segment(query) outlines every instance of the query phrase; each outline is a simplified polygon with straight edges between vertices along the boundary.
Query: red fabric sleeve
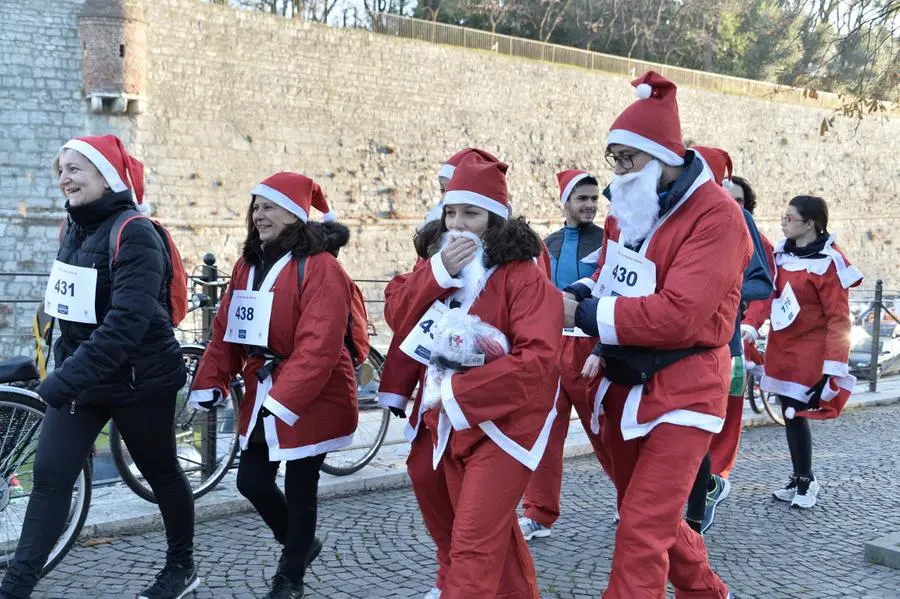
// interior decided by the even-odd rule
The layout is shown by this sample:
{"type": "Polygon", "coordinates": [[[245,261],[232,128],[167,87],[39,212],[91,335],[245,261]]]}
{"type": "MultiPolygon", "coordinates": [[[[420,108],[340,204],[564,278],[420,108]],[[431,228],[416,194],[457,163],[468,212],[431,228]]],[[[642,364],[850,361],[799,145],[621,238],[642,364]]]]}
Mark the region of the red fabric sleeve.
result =
{"type": "Polygon", "coordinates": [[[826,337],[823,374],[843,375],[847,373],[847,364],[849,357],[851,323],[849,305],[849,292],[841,284],[833,263],[822,277],[814,277],[816,289],[825,317],[826,337]]]}
{"type": "Polygon", "coordinates": [[[243,345],[224,342],[224,332],[227,327],[227,320],[232,292],[232,288],[236,281],[245,281],[247,274],[247,268],[243,260],[238,260],[233,269],[231,280],[219,305],[213,325],[212,339],[205,349],[191,386],[192,391],[198,390],[217,389],[221,391],[226,395],[230,392],[230,383],[233,377],[242,371],[247,355],[247,348],[243,345]]]}
{"type": "Polygon", "coordinates": [[[448,403],[455,403],[471,426],[500,418],[520,408],[525,404],[536,401],[535,392],[548,387],[548,380],[556,380],[555,367],[563,322],[562,296],[540,269],[530,262],[520,262],[510,266],[507,275],[506,297],[497,301],[506,301],[509,309],[508,327],[505,332],[510,345],[510,353],[464,373],[457,373],[443,380],[452,392],[452,397],[448,398],[448,393],[441,393],[445,409],[448,403]]]}
{"type": "Polygon", "coordinates": [[[279,367],[278,375],[269,393],[272,398],[295,414],[300,415],[319,395],[330,379],[343,352],[347,351],[344,342],[350,310],[351,291],[348,277],[336,259],[330,253],[322,252],[308,258],[299,300],[300,304],[300,313],[295,329],[293,346],[290,355],[279,367]]]}
{"type": "MultiPolygon", "coordinates": [[[[724,209],[709,212],[697,222],[690,234],[675,251],[676,255],[665,275],[663,288],[648,296],[638,298],[620,297],[614,298],[614,323],[619,345],[664,348],[690,347],[721,305],[726,296],[740,285],[741,277],[752,255],[753,248],[750,236],[742,216],[735,205],[733,211],[724,209]]],[[[735,313],[731,312],[730,317],[734,322],[735,313]]],[[[601,304],[608,298],[601,298],[601,304]]],[[[601,317],[598,308],[598,322],[601,317]]]]}
{"type": "Polygon", "coordinates": [[[436,301],[462,285],[462,280],[451,277],[442,266],[440,254],[436,254],[432,259],[419,262],[413,272],[395,276],[385,289],[385,317],[395,336],[400,336],[402,342],[429,307],[436,301]]]}

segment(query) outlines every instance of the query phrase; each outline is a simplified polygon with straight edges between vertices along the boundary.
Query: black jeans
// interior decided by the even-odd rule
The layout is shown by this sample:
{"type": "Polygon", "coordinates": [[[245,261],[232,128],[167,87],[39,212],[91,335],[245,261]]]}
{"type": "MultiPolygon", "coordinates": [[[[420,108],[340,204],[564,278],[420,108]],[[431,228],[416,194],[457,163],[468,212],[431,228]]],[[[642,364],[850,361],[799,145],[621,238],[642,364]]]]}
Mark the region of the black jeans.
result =
{"type": "Polygon", "coordinates": [[[285,547],[279,571],[293,581],[302,581],[305,574],[306,562],[316,531],[319,470],[325,458],[325,454],[287,461],[283,494],[275,482],[280,462],[270,462],[267,446],[263,443],[252,440],[241,454],[237,478],[237,487],[240,493],[248,499],[272,531],[276,540],[285,547]]]}
{"type": "MultiPolygon", "coordinates": [[[[785,418],[785,430],[793,467],[793,475],[812,478],[812,445],[810,425],[808,419],[796,416],[792,419],[785,418]]],[[[781,402],[782,412],[792,406],[797,412],[809,408],[806,404],[784,396],[778,396],[781,402]]]]}
{"type": "Polygon", "coordinates": [[[51,551],[63,530],[70,506],[74,484],[102,428],[111,419],[115,422],[136,465],[151,486],[159,505],[165,527],[168,546],[166,556],[168,564],[193,564],[194,509],[191,489],[177,461],[173,431],[175,400],[174,396],[126,405],[80,405],[72,415],[68,406],[60,410],[48,407],[42,426],[33,469],[33,488],[26,511],[22,531],[14,558],[0,587],[4,593],[23,599],[30,596],[51,551]]]}

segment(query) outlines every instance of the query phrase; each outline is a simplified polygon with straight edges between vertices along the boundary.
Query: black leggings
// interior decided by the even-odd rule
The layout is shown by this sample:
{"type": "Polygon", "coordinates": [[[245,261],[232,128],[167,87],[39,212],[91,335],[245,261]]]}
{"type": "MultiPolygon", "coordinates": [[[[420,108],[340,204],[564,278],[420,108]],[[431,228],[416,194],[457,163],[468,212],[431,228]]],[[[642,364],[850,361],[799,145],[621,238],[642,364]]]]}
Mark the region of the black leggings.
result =
{"type": "Polygon", "coordinates": [[[70,506],[74,484],[102,428],[111,419],[115,422],[136,465],[151,487],[157,500],[165,527],[167,540],[167,563],[185,565],[193,563],[194,510],[191,489],[177,461],[173,431],[175,396],[132,404],[79,406],[72,415],[68,406],[62,409],[48,408],[42,426],[33,469],[33,488],[26,511],[22,531],[14,558],[2,582],[2,591],[18,598],[29,598],[52,549],[62,533],[70,506]]]}
{"type": "Polygon", "coordinates": [[[248,499],[272,531],[276,540],[285,546],[279,571],[293,581],[302,581],[305,574],[306,562],[316,531],[319,470],[325,458],[325,454],[287,461],[283,494],[275,482],[280,462],[269,461],[268,448],[264,443],[252,441],[241,454],[237,478],[237,487],[240,493],[248,499]]]}
{"type": "Polygon", "coordinates": [[[702,522],[705,514],[707,493],[709,488],[711,473],[711,462],[710,455],[708,452],[702,460],[697,477],[689,495],[686,513],[686,519],[691,522],[698,524],[702,522]]]}
{"type": "MultiPolygon", "coordinates": [[[[812,446],[810,425],[808,419],[796,416],[792,419],[785,418],[785,429],[792,462],[794,475],[812,478],[812,446]]],[[[807,408],[807,404],[779,395],[783,414],[788,407],[793,407],[797,412],[807,408]]]]}

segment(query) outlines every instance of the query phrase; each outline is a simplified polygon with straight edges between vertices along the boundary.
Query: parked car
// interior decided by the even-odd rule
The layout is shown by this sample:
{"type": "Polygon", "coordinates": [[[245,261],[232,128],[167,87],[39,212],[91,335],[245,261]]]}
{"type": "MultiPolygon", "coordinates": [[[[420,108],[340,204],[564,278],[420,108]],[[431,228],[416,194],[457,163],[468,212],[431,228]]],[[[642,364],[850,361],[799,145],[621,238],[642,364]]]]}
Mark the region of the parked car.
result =
{"type": "MultiPolygon", "coordinates": [[[[900,326],[882,326],[880,332],[877,367],[877,377],[895,373],[900,373],[900,326]]],[[[849,364],[851,374],[861,378],[869,378],[871,374],[871,355],[873,338],[863,327],[854,327],[850,351],[849,364]]]]}

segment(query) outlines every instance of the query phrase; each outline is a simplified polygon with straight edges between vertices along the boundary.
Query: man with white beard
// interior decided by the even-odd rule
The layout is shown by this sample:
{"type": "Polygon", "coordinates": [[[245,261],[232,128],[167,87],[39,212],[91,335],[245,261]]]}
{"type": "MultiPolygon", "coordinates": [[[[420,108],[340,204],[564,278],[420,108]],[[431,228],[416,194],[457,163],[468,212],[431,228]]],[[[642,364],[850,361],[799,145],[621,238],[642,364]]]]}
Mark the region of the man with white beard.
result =
{"type": "Polygon", "coordinates": [[[710,568],[703,540],[683,519],[684,508],[698,468],[709,447],[711,436],[722,429],[730,377],[729,348],[740,299],[741,274],[754,251],[739,207],[711,177],[701,158],[683,145],[674,84],[651,70],[633,82],[639,99],[626,108],[609,129],[607,158],[616,175],[608,191],[612,200],[594,281],[574,284],[565,304],[566,326],[576,325],[589,335],[599,337],[603,374],[595,394],[593,422],[603,413],[601,437],[609,453],[621,519],[617,532],[612,568],[604,599],[665,598],[667,578],[673,584],[677,598],[724,599],[732,597],[726,585],[710,568]]]}

